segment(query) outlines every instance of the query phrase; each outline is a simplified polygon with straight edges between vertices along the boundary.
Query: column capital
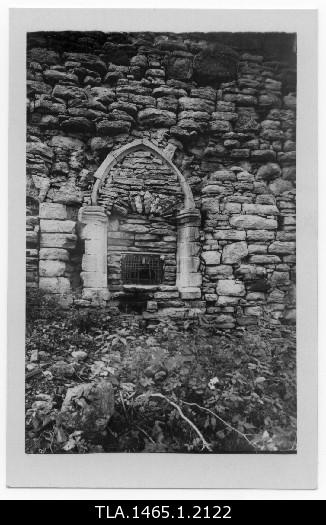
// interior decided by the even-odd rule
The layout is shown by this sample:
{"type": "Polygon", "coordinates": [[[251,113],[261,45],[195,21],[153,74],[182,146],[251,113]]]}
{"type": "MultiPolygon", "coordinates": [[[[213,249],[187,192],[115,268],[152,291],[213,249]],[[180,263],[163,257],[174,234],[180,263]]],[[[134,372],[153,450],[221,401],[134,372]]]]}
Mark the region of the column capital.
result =
{"type": "Polygon", "coordinates": [[[178,225],[187,225],[187,224],[195,226],[199,226],[200,222],[200,211],[196,208],[185,208],[180,210],[176,217],[178,225]]]}
{"type": "Polygon", "coordinates": [[[98,206],[88,205],[89,206],[84,206],[79,209],[78,216],[78,222],[86,224],[90,222],[107,222],[108,219],[104,209],[102,206],[98,206]]]}

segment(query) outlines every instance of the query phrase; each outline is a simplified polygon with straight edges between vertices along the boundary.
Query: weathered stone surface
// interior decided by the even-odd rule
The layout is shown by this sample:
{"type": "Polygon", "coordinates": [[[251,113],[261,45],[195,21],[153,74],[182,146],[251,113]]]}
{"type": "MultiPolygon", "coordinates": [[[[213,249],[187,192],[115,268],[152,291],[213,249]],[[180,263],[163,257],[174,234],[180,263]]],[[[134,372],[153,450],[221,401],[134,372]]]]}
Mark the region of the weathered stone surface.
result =
{"type": "Polygon", "coordinates": [[[218,295],[217,305],[222,306],[235,306],[239,303],[240,297],[237,297],[218,295]]]}
{"type": "Polygon", "coordinates": [[[39,252],[39,256],[40,260],[45,260],[64,261],[69,261],[69,253],[66,249],[54,248],[41,248],[39,252]]]}
{"type": "Polygon", "coordinates": [[[206,252],[202,252],[201,257],[204,261],[206,265],[216,265],[220,263],[221,255],[219,252],[213,251],[204,251],[206,252]]]}
{"type": "Polygon", "coordinates": [[[219,133],[224,133],[232,131],[232,126],[230,122],[225,120],[212,120],[210,123],[210,129],[212,132],[219,133]]]}
{"type": "Polygon", "coordinates": [[[280,178],[274,180],[269,186],[270,191],[275,195],[280,195],[293,189],[293,186],[291,182],[280,178]]]}
{"type": "Polygon", "coordinates": [[[238,179],[237,178],[234,172],[227,170],[220,170],[213,172],[210,176],[210,181],[235,181],[238,179]]]}
{"type": "Polygon", "coordinates": [[[266,216],[273,215],[278,215],[279,211],[277,207],[273,205],[261,204],[249,204],[245,203],[244,205],[243,203],[243,211],[245,214],[249,214],[266,215],[266,216]]]}
{"type": "Polygon", "coordinates": [[[180,80],[190,80],[192,76],[193,70],[192,61],[192,57],[176,56],[171,55],[167,62],[167,78],[174,78],[180,80]]]}
{"type": "Polygon", "coordinates": [[[290,281],[289,278],[289,273],[287,272],[274,271],[270,280],[272,285],[277,287],[278,286],[288,285],[290,281]]]}
{"type": "Polygon", "coordinates": [[[245,295],[245,288],[243,282],[230,279],[222,280],[223,279],[219,280],[217,286],[216,291],[218,295],[231,296],[240,296],[238,297],[245,295]]]}
{"type": "Polygon", "coordinates": [[[74,83],[78,83],[78,79],[77,75],[71,74],[56,70],[52,69],[47,69],[49,70],[45,70],[43,74],[45,79],[51,83],[55,83],[60,81],[64,81],[74,83]]]}
{"type": "Polygon", "coordinates": [[[237,242],[230,244],[226,245],[223,249],[222,258],[222,264],[239,264],[243,258],[248,255],[248,247],[246,242],[237,242]]]}
{"type": "Polygon", "coordinates": [[[124,133],[128,133],[131,128],[131,123],[128,121],[122,120],[111,120],[105,119],[96,123],[96,128],[97,132],[101,135],[107,135],[112,136],[124,133]]]}
{"type": "Polygon", "coordinates": [[[71,117],[66,120],[62,121],[61,126],[62,129],[67,132],[80,133],[90,133],[94,131],[94,126],[93,122],[92,122],[86,118],[82,117],[71,117]]]}
{"type": "Polygon", "coordinates": [[[246,216],[241,215],[235,216],[235,215],[230,218],[230,224],[235,227],[241,229],[255,229],[259,230],[262,229],[271,230],[277,228],[277,221],[274,219],[269,219],[265,218],[255,215],[244,215],[246,216]]]}
{"type": "Polygon", "coordinates": [[[275,237],[275,233],[271,231],[263,230],[248,230],[247,233],[247,238],[249,241],[258,242],[272,241],[275,237]]]}
{"type": "Polygon", "coordinates": [[[51,200],[56,203],[60,203],[68,205],[72,205],[81,204],[83,199],[83,196],[80,188],[75,185],[73,181],[69,181],[63,184],[59,189],[50,188],[48,192],[47,197],[51,200]]]}
{"type": "Polygon", "coordinates": [[[143,110],[138,113],[138,120],[140,125],[148,127],[170,127],[176,124],[176,115],[172,112],[164,110],[161,110],[153,108],[149,108],[143,110]]]}
{"type": "Polygon", "coordinates": [[[249,260],[250,263],[255,264],[276,264],[281,262],[281,260],[278,256],[274,255],[266,254],[262,254],[260,255],[252,255],[249,260]]]}
{"type": "Polygon", "coordinates": [[[57,220],[41,219],[40,222],[40,227],[42,232],[47,233],[75,233],[76,224],[74,221],[66,220],[57,220]]]}
{"type": "Polygon", "coordinates": [[[46,84],[45,82],[32,80],[27,80],[27,91],[28,95],[35,94],[50,94],[52,89],[50,85],[46,84]]]}
{"type": "Polygon", "coordinates": [[[214,108],[214,105],[209,101],[194,97],[183,97],[179,98],[179,107],[181,111],[191,111],[208,113],[208,114],[212,112],[214,108]]]}
{"type": "Polygon", "coordinates": [[[136,224],[130,223],[126,223],[128,224],[122,224],[120,228],[122,232],[127,232],[143,234],[141,233],[147,233],[149,232],[149,228],[147,226],[140,224],[134,223],[136,224]]]}
{"type": "Polygon", "coordinates": [[[193,67],[194,69],[194,77],[198,83],[206,85],[212,83],[213,85],[218,81],[227,79],[229,80],[236,77],[236,71],[238,56],[236,52],[230,47],[219,44],[214,45],[201,51],[194,57],[193,67]]]}
{"type": "Polygon", "coordinates": [[[52,233],[41,233],[40,240],[40,244],[41,248],[61,248],[69,250],[70,249],[74,249],[76,244],[77,238],[76,234],[52,233]]]}
{"type": "Polygon", "coordinates": [[[52,65],[59,63],[60,59],[59,54],[53,50],[40,47],[29,49],[28,56],[31,60],[41,64],[52,65]]]}
{"type": "Polygon", "coordinates": [[[264,149],[266,150],[254,150],[251,152],[251,156],[252,160],[259,162],[272,162],[277,159],[276,158],[276,154],[273,150],[269,149],[264,149]]]}
{"type": "Polygon", "coordinates": [[[201,297],[201,289],[197,287],[191,287],[187,288],[181,289],[180,294],[181,299],[186,300],[200,299],[201,297]]]}
{"type": "Polygon", "coordinates": [[[92,383],[83,383],[74,387],[69,388],[63,403],[56,424],[68,431],[82,430],[84,436],[89,439],[96,438],[100,432],[104,431],[110,419],[114,412],[114,392],[111,382],[103,380],[92,383]]]}
{"type": "Polygon", "coordinates": [[[76,150],[83,149],[84,147],[84,142],[79,139],[73,137],[69,137],[56,135],[51,138],[50,143],[51,147],[58,148],[71,151],[72,150],[76,150]]]}
{"type": "Polygon", "coordinates": [[[156,300],[160,300],[178,298],[179,296],[179,292],[177,291],[160,291],[154,293],[154,299],[156,300]]]}
{"type": "Polygon", "coordinates": [[[240,231],[231,229],[222,229],[220,230],[215,230],[213,234],[214,238],[217,240],[221,240],[240,241],[245,240],[246,236],[246,234],[244,231],[240,231]]]}
{"type": "Polygon", "coordinates": [[[253,106],[257,105],[257,99],[255,96],[243,94],[227,94],[225,95],[224,96],[224,101],[229,102],[233,102],[241,106],[253,106]]]}
{"type": "Polygon", "coordinates": [[[45,203],[41,203],[39,209],[39,213],[40,219],[68,219],[68,213],[67,208],[65,205],[61,204],[44,202],[45,203]]]}
{"type": "Polygon", "coordinates": [[[70,282],[68,278],[64,277],[39,277],[39,286],[41,290],[50,294],[70,294],[70,282]]]}
{"type": "Polygon", "coordinates": [[[56,260],[40,260],[39,263],[39,275],[42,277],[60,277],[65,275],[66,269],[66,264],[64,261],[56,260]]]}
{"type": "Polygon", "coordinates": [[[268,162],[268,163],[260,167],[257,172],[257,180],[261,179],[263,180],[270,181],[281,176],[281,169],[279,165],[276,163],[268,162]]]}
{"type": "Polygon", "coordinates": [[[62,379],[63,378],[70,378],[74,376],[76,372],[75,365],[71,363],[67,363],[64,361],[59,361],[50,366],[50,371],[54,377],[62,379]]]}
{"type": "Polygon", "coordinates": [[[67,100],[72,98],[75,99],[75,98],[80,99],[87,99],[85,91],[81,88],[74,86],[65,85],[57,84],[54,88],[52,93],[54,97],[59,98],[65,99],[67,100]]]}
{"type": "Polygon", "coordinates": [[[268,249],[269,253],[280,254],[290,254],[295,253],[295,242],[286,242],[276,241],[270,245],[268,249]]]}

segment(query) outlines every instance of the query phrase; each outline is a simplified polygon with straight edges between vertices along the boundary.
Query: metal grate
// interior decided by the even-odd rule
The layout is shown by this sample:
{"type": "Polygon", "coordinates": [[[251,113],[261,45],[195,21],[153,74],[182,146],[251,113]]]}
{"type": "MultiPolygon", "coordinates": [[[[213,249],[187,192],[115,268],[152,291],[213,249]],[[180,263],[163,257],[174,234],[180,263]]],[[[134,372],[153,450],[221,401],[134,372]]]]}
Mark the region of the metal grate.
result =
{"type": "Polygon", "coordinates": [[[163,281],[164,263],[160,256],[161,255],[145,254],[126,254],[121,261],[121,271],[122,281],[126,284],[159,284],[163,281]]]}

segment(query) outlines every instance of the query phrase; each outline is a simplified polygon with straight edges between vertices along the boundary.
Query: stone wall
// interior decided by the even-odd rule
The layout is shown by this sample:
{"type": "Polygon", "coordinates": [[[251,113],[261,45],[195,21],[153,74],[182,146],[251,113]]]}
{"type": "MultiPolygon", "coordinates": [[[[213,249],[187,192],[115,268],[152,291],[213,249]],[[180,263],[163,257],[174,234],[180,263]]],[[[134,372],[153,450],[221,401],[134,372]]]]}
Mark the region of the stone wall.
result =
{"type": "Polygon", "coordinates": [[[32,33],[28,35],[27,69],[27,287],[39,287],[68,303],[89,305],[94,295],[82,280],[96,281],[99,291],[109,283],[110,301],[116,301],[125,293],[120,278],[120,258],[123,250],[165,253],[169,268],[161,288],[148,293],[147,315],[158,313],[182,317],[200,313],[224,328],[254,323],[265,313],[274,322],[295,320],[295,174],[296,82],[294,36],[286,34],[240,34],[66,33],[32,33]],[[149,152],[134,151],[114,166],[99,190],[97,204],[108,217],[107,258],[103,272],[105,283],[99,282],[86,263],[94,254],[85,252],[84,226],[78,220],[79,208],[92,205],[91,197],[95,182],[94,176],[108,154],[138,139],[146,139],[165,154],[182,173],[190,187],[201,218],[197,251],[200,293],[180,296],[175,277],[178,247],[185,244],[175,219],[182,209],[182,188],[168,166],[149,152]]]}

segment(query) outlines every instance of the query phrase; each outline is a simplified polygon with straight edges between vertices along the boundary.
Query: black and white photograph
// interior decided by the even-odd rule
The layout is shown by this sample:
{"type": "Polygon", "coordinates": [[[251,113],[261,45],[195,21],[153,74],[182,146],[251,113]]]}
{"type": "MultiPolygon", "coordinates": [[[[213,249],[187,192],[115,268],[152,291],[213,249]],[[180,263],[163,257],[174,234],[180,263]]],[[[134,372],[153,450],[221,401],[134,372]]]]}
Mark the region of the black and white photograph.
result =
{"type": "Polygon", "coordinates": [[[110,23],[107,31],[38,31],[26,33],[26,291],[25,454],[164,453],[203,454],[297,454],[296,333],[296,142],[297,34],[288,32],[142,32],[110,31],[110,23]]]}

